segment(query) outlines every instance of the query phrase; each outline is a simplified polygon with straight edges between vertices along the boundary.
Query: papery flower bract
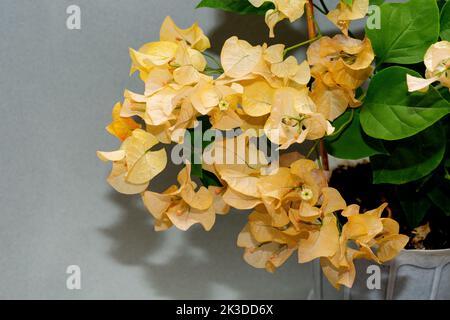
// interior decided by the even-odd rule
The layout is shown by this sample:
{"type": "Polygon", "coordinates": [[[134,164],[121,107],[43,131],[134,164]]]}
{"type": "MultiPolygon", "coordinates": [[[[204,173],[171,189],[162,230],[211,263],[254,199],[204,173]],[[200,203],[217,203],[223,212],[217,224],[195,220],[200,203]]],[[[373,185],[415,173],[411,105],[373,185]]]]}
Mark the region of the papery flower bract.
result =
{"type": "Polygon", "coordinates": [[[373,68],[371,65],[374,59],[374,53],[369,39],[360,40],[347,37],[343,35],[337,35],[332,38],[327,37],[323,37],[311,44],[307,51],[307,60],[312,67],[311,72],[312,76],[317,79],[321,79],[327,86],[332,87],[338,85],[350,89],[355,89],[362,85],[365,80],[372,74],[373,68]]]}
{"type": "Polygon", "coordinates": [[[161,27],[160,32],[160,39],[163,41],[168,41],[177,42],[183,40],[185,41],[193,48],[200,51],[203,51],[210,48],[210,42],[208,38],[204,34],[204,33],[197,23],[195,23],[190,27],[186,29],[182,29],[176,26],[172,18],[168,16],[164,21],[161,27]]]}
{"type": "Polygon", "coordinates": [[[113,161],[113,168],[111,173],[107,180],[114,189],[121,193],[128,194],[136,194],[142,192],[147,188],[150,181],[164,169],[167,163],[167,158],[166,151],[162,149],[155,151],[149,150],[158,143],[158,140],[151,134],[141,129],[135,129],[131,136],[126,139],[119,150],[111,152],[106,152],[98,151],[97,154],[100,159],[104,161],[113,161]]]}
{"type": "Polygon", "coordinates": [[[444,86],[450,89],[450,41],[441,41],[432,45],[427,51],[424,58],[424,63],[426,67],[426,79],[415,77],[407,74],[407,82],[409,92],[428,90],[429,85],[438,81],[444,86]]]}
{"type": "Polygon", "coordinates": [[[277,23],[287,18],[291,22],[293,22],[300,18],[304,13],[304,8],[307,0],[248,0],[252,5],[256,7],[260,7],[266,2],[271,2],[275,5],[275,9],[270,9],[266,12],[265,19],[266,23],[270,30],[270,36],[271,38],[275,36],[274,32],[274,28],[277,23]]]}
{"type": "Polygon", "coordinates": [[[312,86],[312,92],[311,97],[317,105],[317,110],[329,120],[332,121],[344,113],[348,106],[353,107],[358,107],[362,103],[355,98],[355,90],[363,84],[369,77],[373,71],[372,63],[374,59],[374,53],[369,39],[360,40],[347,37],[343,35],[337,35],[332,38],[327,37],[323,37],[311,44],[307,51],[307,59],[311,67],[311,75],[315,80],[312,86]]]}
{"type": "Polygon", "coordinates": [[[108,132],[123,141],[128,137],[129,137],[134,129],[140,128],[140,125],[134,121],[131,117],[121,117],[120,115],[122,107],[121,103],[116,103],[113,108],[112,113],[112,122],[105,128],[108,132]]]}
{"type": "Polygon", "coordinates": [[[223,203],[221,198],[217,196],[217,188],[208,189],[202,186],[196,191],[197,185],[190,179],[191,166],[188,162],[185,168],[182,169],[178,175],[178,180],[180,187],[174,185],[170,187],[162,194],[150,191],[145,191],[142,196],[146,207],[155,219],[155,230],[160,231],[169,228],[172,224],[181,230],[188,230],[192,225],[200,223],[207,232],[214,226],[216,211],[221,214],[226,214],[229,208],[223,203]]]}
{"type": "Polygon", "coordinates": [[[348,31],[350,24],[351,20],[356,20],[364,18],[368,12],[369,4],[369,0],[353,0],[351,5],[342,0],[336,5],[338,6],[327,14],[328,19],[334,23],[345,35],[348,35],[348,31]]]}
{"type": "Polygon", "coordinates": [[[264,129],[266,134],[272,142],[280,145],[280,149],[285,149],[294,143],[301,143],[307,139],[315,140],[322,137],[327,134],[331,134],[334,130],[324,117],[320,114],[316,113],[316,107],[314,103],[308,95],[308,89],[281,88],[275,91],[274,100],[270,115],[265,125],[264,129]]]}
{"type": "Polygon", "coordinates": [[[343,217],[347,217],[348,221],[342,228],[339,242],[340,246],[339,250],[333,257],[321,258],[321,263],[322,269],[325,275],[334,287],[339,288],[341,284],[351,288],[355,278],[355,268],[353,260],[362,258],[371,260],[378,263],[382,263],[392,259],[405,247],[409,239],[407,236],[398,234],[399,230],[398,225],[394,220],[380,217],[387,204],[383,204],[379,208],[368,211],[362,214],[359,213],[359,206],[355,205],[348,206],[342,213],[343,217]],[[347,245],[350,240],[356,245],[356,249],[347,245]],[[378,247],[376,254],[372,251],[371,247],[378,247]]]}
{"type": "Polygon", "coordinates": [[[241,40],[234,36],[225,41],[221,54],[221,62],[225,75],[235,78],[244,77],[252,72],[260,61],[262,57],[262,50],[261,46],[252,46],[247,41],[241,40]]]}

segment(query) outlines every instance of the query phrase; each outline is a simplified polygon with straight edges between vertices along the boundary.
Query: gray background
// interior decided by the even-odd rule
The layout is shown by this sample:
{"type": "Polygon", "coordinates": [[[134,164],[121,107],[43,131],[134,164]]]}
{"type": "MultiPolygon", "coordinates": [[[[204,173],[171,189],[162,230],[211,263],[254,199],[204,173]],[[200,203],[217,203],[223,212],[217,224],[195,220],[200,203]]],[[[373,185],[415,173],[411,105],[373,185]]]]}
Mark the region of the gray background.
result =
{"type": "MultiPolygon", "coordinates": [[[[274,274],[251,268],[241,259],[242,251],[235,246],[236,236],[245,223],[247,215],[237,212],[219,218],[213,230],[207,233],[197,227],[185,233],[173,229],[164,233],[155,233],[152,228],[152,219],[142,207],[139,197],[127,197],[114,192],[105,181],[111,166],[96,159],[95,150],[115,150],[119,142],[103,130],[110,121],[112,104],[121,100],[124,89],[142,90],[142,83],[128,76],[129,66],[128,47],[139,48],[142,43],[157,40],[160,25],[166,15],[171,15],[179,26],[186,27],[197,19],[210,38],[216,54],[227,37],[237,35],[256,44],[267,40],[268,31],[262,17],[243,17],[207,9],[193,10],[197,1],[187,0],[71,0],[1,0],[0,5],[0,88],[1,97],[0,208],[0,299],[25,298],[87,299],[110,298],[160,299],[165,298],[259,298],[305,299],[312,285],[310,265],[298,265],[295,257],[274,274]],[[66,290],[66,267],[73,264],[80,265],[82,272],[82,290],[66,290]],[[81,6],[81,30],[67,30],[66,25],[66,7],[72,4],[81,6]]],[[[277,29],[278,41],[288,44],[298,43],[306,38],[306,28],[303,20],[291,26],[283,22],[277,29]]],[[[319,23],[333,29],[329,23],[321,19],[319,23]]],[[[176,172],[173,168],[166,175],[173,177],[176,172]]]]}

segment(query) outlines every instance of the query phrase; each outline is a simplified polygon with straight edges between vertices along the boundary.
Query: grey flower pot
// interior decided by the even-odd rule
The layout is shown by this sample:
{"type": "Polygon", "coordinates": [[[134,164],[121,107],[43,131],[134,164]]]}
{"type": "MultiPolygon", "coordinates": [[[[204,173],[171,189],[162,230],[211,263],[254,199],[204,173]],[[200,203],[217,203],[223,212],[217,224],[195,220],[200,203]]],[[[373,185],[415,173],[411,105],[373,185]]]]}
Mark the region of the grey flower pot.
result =
{"type": "Polygon", "coordinates": [[[310,293],[309,298],[314,299],[379,300],[420,299],[433,300],[450,299],[450,249],[442,250],[404,250],[393,260],[383,265],[379,266],[380,275],[379,288],[369,289],[370,283],[373,285],[373,281],[375,274],[369,266],[376,265],[372,262],[361,260],[355,261],[357,273],[354,285],[351,289],[343,287],[338,291],[331,286],[321,272],[319,262],[312,264],[315,287],[310,293]]]}

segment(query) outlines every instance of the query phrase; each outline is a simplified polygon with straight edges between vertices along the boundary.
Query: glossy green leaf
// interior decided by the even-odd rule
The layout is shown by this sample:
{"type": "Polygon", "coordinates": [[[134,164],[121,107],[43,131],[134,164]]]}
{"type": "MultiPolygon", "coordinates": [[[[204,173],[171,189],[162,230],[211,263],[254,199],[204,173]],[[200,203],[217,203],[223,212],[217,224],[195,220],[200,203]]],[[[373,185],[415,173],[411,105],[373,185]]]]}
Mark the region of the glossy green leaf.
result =
{"type": "Polygon", "coordinates": [[[445,179],[441,179],[441,181],[434,186],[428,193],[428,196],[433,203],[438,207],[448,216],[450,216],[450,181],[445,179]]]}
{"type": "Polygon", "coordinates": [[[220,181],[212,172],[202,169],[202,176],[200,179],[204,187],[205,186],[207,188],[210,186],[217,186],[222,187],[222,185],[220,181]]]}
{"type": "Polygon", "coordinates": [[[375,5],[379,6],[384,3],[384,0],[370,0],[369,3],[369,5],[375,5]]]}
{"type": "Polygon", "coordinates": [[[401,67],[389,67],[377,73],[373,78],[370,83],[361,113],[361,124],[364,131],[371,137],[387,140],[397,140],[412,136],[431,126],[444,116],[450,113],[450,103],[443,98],[432,86],[427,93],[414,92],[413,94],[408,92],[406,81],[406,75],[421,76],[413,70],[401,67]]]}
{"type": "Polygon", "coordinates": [[[244,15],[249,14],[264,15],[267,10],[274,8],[274,4],[270,2],[264,3],[261,7],[257,8],[252,5],[248,0],[202,0],[197,6],[197,8],[204,8],[204,7],[224,10],[225,11],[232,12],[244,15]]]}
{"type": "Polygon", "coordinates": [[[436,1],[424,0],[411,0],[405,3],[385,3],[381,5],[380,10],[381,23],[379,29],[370,29],[366,26],[366,34],[371,41],[377,58],[377,65],[384,63],[388,63],[411,64],[421,62],[427,49],[438,40],[439,32],[439,10],[436,1]]]}
{"type": "Polygon", "coordinates": [[[450,41],[450,2],[447,2],[442,9],[441,13],[440,24],[441,22],[440,31],[440,37],[444,40],[450,41]]]}
{"type": "Polygon", "coordinates": [[[337,134],[326,138],[325,140],[327,152],[335,157],[343,159],[359,159],[379,154],[388,154],[384,147],[382,141],[374,139],[366,135],[363,131],[360,124],[360,109],[349,109],[342,115],[333,122],[337,134]]]}
{"type": "Polygon", "coordinates": [[[376,184],[384,183],[399,184],[404,184],[422,178],[430,173],[439,166],[444,156],[445,150],[445,134],[444,130],[440,124],[437,124],[412,137],[394,142],[391,142],[391,146],[387,146],[388,151],[390,152],[390,156],[378,155],[371,157],[371,162],[373,170],[373,182],[376,184]]]}
{"type": "Polygon", "coordinates": [[[424,194],[419,193],[415,190],[414,185],[409,185],[400,188],[398,194],[401,206],[405,215],[408,224],[411,229],[413,229],[421,225],[423,219],[430,208],[432,204],[428,197],[424,194]]]}
{"type": "Polygon", "coordinates": [[[196,137],[194,133],[195,129],[188,129],[187,132],[190,136],[191,152],[191,175],[201,178],[203,177],[203,171],[201,161],[202,163],[202,158],[203,150],[213,141],[207,141],[203,140],[203,134],[212,127],[208,116],[201,116],[197,118],[198,122],[198,125],[201,125],[202,134],[201,139],[202,137],[201,146],[199,142],[197,147],[194,141],[196,137]]]}

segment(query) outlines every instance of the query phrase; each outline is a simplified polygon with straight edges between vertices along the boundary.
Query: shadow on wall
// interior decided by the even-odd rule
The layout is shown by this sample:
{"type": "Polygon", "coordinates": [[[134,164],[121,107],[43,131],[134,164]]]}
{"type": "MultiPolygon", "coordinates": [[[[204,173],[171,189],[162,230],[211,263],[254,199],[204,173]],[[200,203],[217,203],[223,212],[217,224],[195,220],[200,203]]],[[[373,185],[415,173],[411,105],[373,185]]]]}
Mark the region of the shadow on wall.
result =
{"type": "Polygon", "coordinates": [[[139,197],[128,197],[111,191],[108,198],[122,208],[121,219],[115,224],[100,231],[112,240],[111,258],[123,265],[141,267],[148,281],[148,286],[157,292],[159,296],[171,299],[206,299],[210,298],[247,299],[306,299],[312,284],[310,273],[310,265],[299,265],[296,261],[296,255],[292,256],[289,262],[274,274],[252,268],[242,258],[242,249],[236,247],[236,237],[246,222],[247,214],[233,212],[226,216],[218,216],[214,229],[207,233],[200,226],[196,226],[185,232],[174,229],[160,233],[154,231],[152,224],[153,219],[142,206],[139,197]]]}
{"type": "Polygon", "coordinates": [[[207,33],[211,41],[211,51],[219,55],[224,42],[230,37],[234,36],[247,41],[254,45],[261,44],[265,42],[269,44],[283,43],[289,46],[307,39],[307,34],[306,19],[301,19],[292,24],[285,21],[279,23],[275,31],[276,35],[276,39],[270,39],[268,28],[264,21],[264,17],[254,15],[244,16],[218,10],[215,10],[216,20],[216,27],[207,33]]]}
{"type": "MultiPolygon", "coordinates": [[[[224,42],[231,36],[236,36],[240,39],[246,40],[253,45],[267,43],[268,45],[282,43],[288,47],[299,43],[308,39],[306,19],[304,17],[291,24],[288,20],[284,20],[277,24],[275,30],[275,38],[269,39],[269,30],[264,20],[264,16],[249,15],[245,16],[218,10],[215,10],[217,22],[217,26],[208,33],[208,36],[211,41],[211,51],[219,55],[224,42]]],[[[339,30],[322,14],[316,13],[317,20],[322,30],[322,34],[332,36],[339,34],[339,30]]],[[[365,20],[357,20],[352,23],[351,31],[356,38],[362,39],[364,35],[365,20]]]]}

